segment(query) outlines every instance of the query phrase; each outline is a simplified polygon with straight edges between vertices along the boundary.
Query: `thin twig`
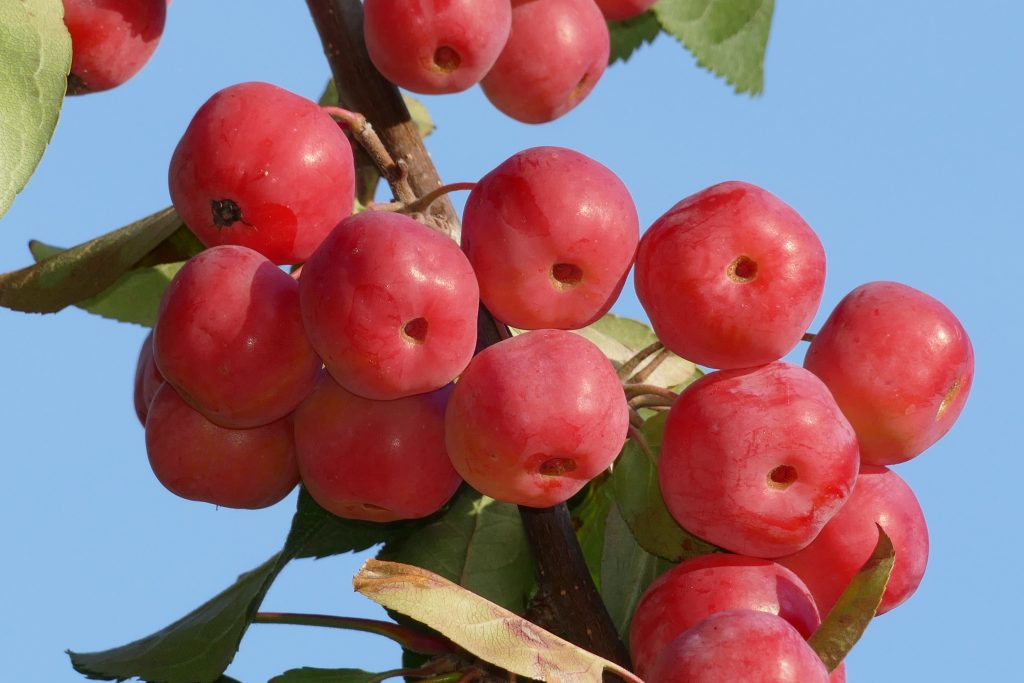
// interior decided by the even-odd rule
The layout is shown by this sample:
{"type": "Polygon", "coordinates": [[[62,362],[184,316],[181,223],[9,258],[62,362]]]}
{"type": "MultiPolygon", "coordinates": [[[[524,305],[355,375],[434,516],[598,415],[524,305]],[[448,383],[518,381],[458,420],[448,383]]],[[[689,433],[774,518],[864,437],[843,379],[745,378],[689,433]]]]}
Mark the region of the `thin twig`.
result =
{"type": "Polygon", "coordinates": [[[628,381],[631,383],[645,383],[653,373],[672,353],[667,349],[662,347],[648,364],[636,372],[628,381]]]}
{"type": "Polygon", "coordinates": [[[641,349],[623,363],[619,368],[617,372],[620,380],[625,381],[643,361],[651,355],[659,351],[664,347],[660,341],[656,341],[641,349]]]}
{"type": "Polygon", "coordinates": [[[651,384],[624,384],[623,389],[628,400],[643,395],[650,395],[659,396],[673,402],[678,398],[679,394],[666,388],[651,384]]]}

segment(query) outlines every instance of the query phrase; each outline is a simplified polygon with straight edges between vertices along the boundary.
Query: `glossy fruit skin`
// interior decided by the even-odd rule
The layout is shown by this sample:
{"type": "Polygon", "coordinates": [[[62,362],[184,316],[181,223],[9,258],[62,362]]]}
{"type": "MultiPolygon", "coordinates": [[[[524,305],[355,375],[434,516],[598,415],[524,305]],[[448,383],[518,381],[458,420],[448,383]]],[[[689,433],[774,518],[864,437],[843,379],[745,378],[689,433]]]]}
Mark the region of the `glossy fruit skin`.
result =
{"type": "Polygon", "coordinates": [[[855,433],[823,384],[815,376],[798,366],[779,362],[755,368],[714,372],[687,387],[668,413],[659,465],[659,480],[668,510],[682,527],[714,544],[740,554],[769,558],[790,554],[808,545],[849,497],[858,473],[859,459],[855,433]]]}
{"type": "Polygon", "coordinates": [[[657,0],[594,0],[607,20],[620,21],[633,18],[642,14],[654,4],[657,0]]]}
{"type": "Polygon", "coordinates": [[[480,291],[471,265],[454,241],[410,218],[396,213],[369,211],[343,220],[303,267],[299,288],[303,318],[309,338],[336,381],[351,391],[367,398],[388,400],[439,389],[453,380],[467,366],[475,350],[480,291]]]}
{"type": "Polygon", "coordinates": [[[354,395],[337,384],[328,373],[322,372],[311,394],[295,412],[295,431],[299,466],[304,486],[320,505],[334,514],[347,518],[382,522],[426,516],[441,509],[462,483],[445,453],[444,414],[450,388],[391,401],[374,401],[354,395]]]}
{"type": "Polygon", "coordinates": [[[150,406],[146,427],[146,443],[149,460],[156,476],[166,488],[180,497],[230,508],[255,509],[267,507],[283,499],[300,481],[295,457],[291,415],[258,428],[239,430],[222,428],[212,423],[182,400],[171,385],[163,383],[150,406]]]}
{"type": "Polygon", "coordinates": [[[64,22],[72,38],[72,57],[67,94],[78,95],[107,90],[122,84],[138,72],[149,61],[157,46],[164,31],[167,3],[163,0],[64,0],[64,22]]]}
{"type": "Polygon", "coordinates": [[[839,664],[831,673],[829,679],[829,683],[847,683],[845,661],[839,664]]]}
{"type": "Polygon", "coordinates": [[[716,553],[686,560],[663,574],[649,586],[637,605],[630,625],[629,642],[634,671],[642,678],[647,677],[661,654],[673,639],[712,613],[735,609],[754,609],[781,616],[795,628],[804,639],[809,638],[821,622],[814,600],[806,586],[793,572],[770,560],[723,553],[716,553]]]}
{"type": "Polygon", "coordinates": [[[814,595],[821,614],[828,614],[851,579],[870,556],[878,540],[876,524],[880,524],[892,541],[896,552],[896,560],[877,614],[881,614],[903,603],[915,592],[925,572],[929,550],[928,531],[921,507],[910,487],[893,471],[885,467],[862,465],[853,494],[844,506],[822,530],[816,539],[801,551],[777,560],[802,578],[814,595]]]}
{"type": "Polygon", "coordinates": [[[804,366],[823,380],[857,432],[863,462],[876,465],[896,464],[912,459],[942,437],[959,417],[973,383],[974,355],[970,339],[956,316],[939,301],[920,291],[897,282],[866,283],[852,291],[839,303],[808,348],[804,366]]]}
{"type": "Polygon", "coordinates": [[[291,264],[305,261],[334,226],[352,211],[354,198],[354,165],[351,146],[337,123],[312,101],[271,84],[248,81],[221,90],[200,107],[174,151],[169,168],[169,188],[172,201],[184,222],[206,246],[233,244],[253,248],[277,264],[291,264]]]}
{"type": "Polygon", "coordinates": [[[816,234],[794,210],[766,190],[745,182],[731,181],[715,185],[679,202],[646,231],[638,247],[635,275],[636,292],[659,339],[673,352],[704,366],[726,369],[750,367],[778,360],[795,347],[815,315],[823,290],[825,274],[825,252],[816,234]]]}
{"type": "Polygon", "coordinates": [[[511,5],[509,0],[364,0],[364,36],[369,56],[381,74],[398,86],[417,93],[436,94],[460,92],[478,83],[492,67],[508,38],[511,25],[511,5]]]}
{"type": "Polygon", "coordinates": [[[592,0],[512,0],[512,24],[509,39],[493,67],[480,83],[484,93],[494,106],[507,115],[524,123],[543,123],[561,117],[585,99],[603,74],[609,60],[610,40],[604,17],[592,0]]]}
{"type": "Polygon", "coordinates": [[[153,358],[152,345],[152,331],[145,338],[141,347],[135,373],[133,397],[135,411],[142,425],[145,426],[149,406],[156,392],[165,381],[156,366],[153,358]]]}
{"type": "Polygon", "coordinates": [[[305,335],[299,308],[298,283],[255,251],[240,246],[221,246],[203,251],[188,261],[176,275],[163,296],[154,333],[154,358],[161,373],[194,408],[219,425],[237,430],[271,423],[290,413],[307,395],[322,365],[305,335]]]}
{"type": "Polygon", "coordinates": [[[574,329],[588,325],[606,313],[617,298],[633,260],[639,238],[637,210],[625,185],[611,170],[580,153],[560,147],[537,147],[518,152],[483,177],[470,194],[464,212],[462,246],[477,273],[483,302],[494,316],[510,325],[525,329],[574,329]],[[568,268],[571,282],[557,268],[568,268]]]}
{"type": "Polygon", "coordinates": [[[785,620],[775,615],[761,611],[740,609],[718,612],[707,617],[673,640],[659,659],[647,682],[655,683],[829,683],[829,674],[821,660],[796,629],[785,620]]]}
{"type": "Polygon", "coordinates": [[[499,500],[532,507],[548,507],[565,501],[611,464],[622,447],[628,427],[628,410],[622,388],[611,364],[594,344],[573,333],[556,330],[537,330],[504,340],[478,353],[456,384],[446,412],[446,443],[452,463],[461,476],[478,491],[499,500]]]}

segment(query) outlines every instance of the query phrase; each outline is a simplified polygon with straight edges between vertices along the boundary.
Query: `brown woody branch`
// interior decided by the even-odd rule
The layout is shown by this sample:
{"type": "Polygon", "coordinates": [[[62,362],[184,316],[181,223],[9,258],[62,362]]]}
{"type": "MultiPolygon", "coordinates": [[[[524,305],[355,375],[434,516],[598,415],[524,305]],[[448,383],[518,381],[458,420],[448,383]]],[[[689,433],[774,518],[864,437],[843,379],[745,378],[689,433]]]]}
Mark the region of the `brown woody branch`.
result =
{"type": "MultiPolygon", "coordinates": [[[[397,88],[382,77],[369,60],[362,34],[362,6],[359,0],[306,0],[332,70],[342,106],[364,115],[394,159],[406,167],[408,184],[419,198],[443,185],[397,88]]],[[[575,644],[626,667],[630,666],[627,652],[592,580],[576,538],[565,504],[553,508],[537,509],[520,507],[520,513],[535,557],[539,591],[549,605],[557,623],[553,625],[575,644]]],[[[458,217],[447,197],[432,202],[425,219],[455,238],[459,233],[458,217]]],[[[481,306],[478,327],[478,351],[510,335],[507,328],[496,320],[481,306]]]]}

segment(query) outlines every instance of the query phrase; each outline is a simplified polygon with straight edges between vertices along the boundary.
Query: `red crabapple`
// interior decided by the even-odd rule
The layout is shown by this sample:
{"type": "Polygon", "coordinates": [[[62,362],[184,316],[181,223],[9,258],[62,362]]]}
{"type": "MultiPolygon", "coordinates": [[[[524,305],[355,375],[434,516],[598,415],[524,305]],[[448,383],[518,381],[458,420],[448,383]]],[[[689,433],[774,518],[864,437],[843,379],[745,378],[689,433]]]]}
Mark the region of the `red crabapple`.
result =
{"type": "Polygon", "coordinates": [[[673,640],[655,664],[649,683],[829,683],[829,674],[820,658],[791,624],[776,615],[756,610],[737,609],[715,613],[705,618],[673,640]]]}
{"type": "Polygon", "coordinates": [[[299,466],[304,486],[320,505],[334,514],[347,518],[382,522],[427,516],[441,508],[454,494],[461,482],[444,451],[444,414],[450,388],[390,401],[376,401],[353,395],[338,384],[324,371],[309,396],[295,412],[295,436],[299,466]]]}
{"type": "Polygon", "coordinates": [[[171,385],[163,383],[150,406],[146,427],[146,445],[150,463],[157,478],[168,490],[184,498],[232,508],[256,509],[270,506],[284,498],[300,481],[294,450],[291,415],[258,428],[239,430],[220,427],[211,422],[183,401],[171,385]]]}
{"type": "Polygon", "coordinates": [[[369,55],[376,68],[389,80],[401,87],[414,92],[429,94],[451,93],[466,90],[480,81],[493,65],[508,39],[511,23],[511,6],[509,0],[421,0],[412,4],[407,0],[364,0],[364,36],[369,55]]]}
{"type": "Polygon", "coordinates": [[[846,683],[846,670],[845,661],[839,664],[831,673],[829,679],[829,683],[846,683]]]}
{"type": "Polygon", "coordinates": [[[152,56],[162,36],[165,24],[167,3],[163,0],[64,0],[64,21],[72,40],[72,62],[68,79],[67,94],[76,95],[107,90],[122,84],[138,72],[152,56]]]}
{"type": "Polygon", "coordinates": [[[377,400],[392,399],[437,389],[451,382],[467,366],[475,350],[479,291],[473,268],[454,241],[405,215],[373,210],[352,216],[341,222],[304,266],[299,286],[303,318],[309,338],[335,380],[354,393],[377,400]]]}
{"type": "Polygon", "coordinates": [[[659,339],[672,351],[696,363],[715,368],[751,367],[780,359],[798,343],[815,315],[823,290],[826,258],[818,237],[794,210],[766,190],[744,182],[731,181],[715,185],[679,202],[645,232],[636,254],[635,289],[659,339]]]}
{"type": "Polygon", "coordinates": [[[803,365],[822,379],[857,432],[863,462],[881,466],[900,463],[915,457],[944,435],[960,415],[972,385],[975,359],[970,339],[955,315],[937,299],[908,286],[893,282],[872,282],[856,288],[839,303],[810,345],[803,365]]]}
{"type": "Polygon", "coordinates": [[[277,264],[304,262],[339,220],[352,213],[354,197],[354,165],[351,146],[336,122],[313,101],[267,83],[249,82],[228,87],[213,95],[196,113],[175,150],[169,167],[169,186],[172,202],[186,225],[207,246],[234,244],[253,248],[277,264]]]}
{"type": "Polygon", "coordinates": [[[606,19],[614,21],[619,21],[633,18],[642,14],[650,8],[657,0],[595,0],[597,5],[606,19]]]}
{"type": "Polygon", "coordinates": [[[896,473],[885,467],[862,465],[852,496],[838,513],[828,522],[814,541],[800,552],[776,560],[800,576],[811,590],[822,614],[828,614],[850,581],[870,556],[878,540],[876,524],[880,524],[892,541],[896,555],[894,566],[877,614],[881,614],[901,604],[915,592],[926,569],[929,547],[928,533],[923,513],[913,491],[896,473]]]}
{"type": "Polygon", "coordinates": [[[137,363],[134,380],[134,405],[136,413],[141,423],[145,426],[149,406],[157,390],[165,380],[157,368],[153,358],[152,345],[152,331],[146,337],[142,345],[137,363]]]}
{"type": "Polygon", "coordinates": [[[731,554],[717,553],[694,558],[683,562],[663,574],[648,587],[636,607],[630,627],[629,642],[634,671],[643,679],[649,675],[658,658],[672,640],[704,618],[714,613],[734,609],[751,609],[772,613],[785,619],[807,640],[821,623],[813,598],[805,585],[793,572],[772,561],[731,554]]]}
{"type": "Polygon", "coordinates": [[[609,60],[610,40],[607,25],[600,11],[592,0],[513,0],[511,32],[508,41],[493,67],[480,83],[484,93],[494,106],[507,115],[524,123],[543,123],[560,117],[578,105],[591,91],[603,73],[609,60]]]}
{"type": "Polygon", "coordinates": [[[659,467],[659,480],[668,510],[681,526],[713,544],[740,554],[771,558],[789,554],[806,546],[849,497],[858,473],[859,460],[855,433],[822,382],[799,366],[778,362],[759,367],[710,373],[686,388],[672,407],[667,418],[659,467]]]}
{"type": "Polygon", "coordinates": [[[306,337],[300,317],[298,283],[255,251],[240,246],[221,246],[206,250],[190,259],[175,276],[163,296],[154,333],[154,357],[159,370],[185,400],[211,420],[224,427],[239,429],[267,424],[286,416],[305,398],[322,365],[306,337]]]}
{"type": "Polygon", "coordinates": [[[588,325],[606,313],[619,294],[632,262],[639,236],[637,212],[627,188],[613,172],[597,162],[573,150],[556,147],[537,147],[518,152],[483,177],[470,194],[464,213],[462,245],[477,274],[483,302],[495,317],[512,326],[528,329],[552,328],[573,329],[588,325]]]}
{"type": "Polygon", "coordinates": [[[498,500],[534,507],[547,507],[564,502],[610,465],[622,447],[628,427],[628,409],[621,386],[612,365],[594,344],[574,333],[557,330],[537,330],[507,339],[478,353],[456,384],[446,412],[446,439],[449,456],[458,473],[476,490],[498,500]]]}

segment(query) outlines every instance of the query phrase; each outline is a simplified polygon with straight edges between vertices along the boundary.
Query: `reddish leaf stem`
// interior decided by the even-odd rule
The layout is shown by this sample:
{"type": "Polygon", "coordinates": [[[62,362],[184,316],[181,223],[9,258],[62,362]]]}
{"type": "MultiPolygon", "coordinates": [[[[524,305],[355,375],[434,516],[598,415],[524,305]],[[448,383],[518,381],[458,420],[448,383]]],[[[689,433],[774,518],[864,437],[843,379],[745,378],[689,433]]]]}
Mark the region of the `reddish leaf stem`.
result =
{"type": "Polygon", "coordinates": [[[259,612],[254,616],[253,623],[313,626],[370,632],[390,638],[409,650],[428,655],[441,655],[457,652],[458,648],[445,638],[421,632],[402,625],[380,620],[329,615],[267,612],[259,612]]]}

